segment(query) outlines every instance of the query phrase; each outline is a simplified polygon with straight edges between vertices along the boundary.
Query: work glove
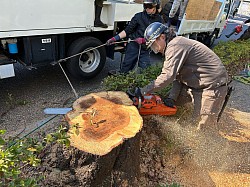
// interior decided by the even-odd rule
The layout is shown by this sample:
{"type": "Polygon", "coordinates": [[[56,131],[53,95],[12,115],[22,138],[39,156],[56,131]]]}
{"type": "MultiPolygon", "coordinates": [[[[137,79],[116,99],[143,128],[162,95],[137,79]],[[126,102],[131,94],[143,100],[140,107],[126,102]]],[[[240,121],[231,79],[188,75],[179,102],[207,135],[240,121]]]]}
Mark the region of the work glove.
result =
{"type": "Polygon", "coordinates": [[[107,40],[106,45],[109,45],[107,46],[114,44],[116,41],[115,37],[110,38],[112,39],[107,40]]]}
{"type": "Polygon", "coordinates": [[[120,40],[120,36],[118,35],[117,35],[113,37],[106,42],[106,45],[111,45],[115,43],[116,41],[120,40]]]}
{"type": "Polygon", "coordinates": [[[136,38],[134,41],[140,45],[142,44],[146,44],[146,42],[145,38],[136,38]]]}
{"type": "Polygon", "coordinates": [[[142,90],[138,87],[135,88],[135,93],[134,94],[136,98],[140,98],[138,97],[143,98],[141,91],[142,90]]]}
{"type": "Polygon", "coordinates": [[[165,98],[167,99],[163,99],[163,103],[167,106],[173,108],[174,108],[175,102],[174,100],[170,98],[165,98]]]}

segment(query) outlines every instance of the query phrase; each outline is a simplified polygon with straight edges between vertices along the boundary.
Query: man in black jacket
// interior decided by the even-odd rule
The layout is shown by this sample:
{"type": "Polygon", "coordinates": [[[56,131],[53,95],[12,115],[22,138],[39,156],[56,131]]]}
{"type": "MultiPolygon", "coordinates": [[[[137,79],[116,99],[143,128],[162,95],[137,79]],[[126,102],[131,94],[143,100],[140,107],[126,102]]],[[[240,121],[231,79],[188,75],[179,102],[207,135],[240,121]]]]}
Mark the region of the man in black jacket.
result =
{"type": "MultiPolygon", "coordinates": [[[[132,40],[135,40],[135,42],[131,42],[127,44],[126,48],[125,57],[123,62],[121,65],[120,73],[127,73],[132,70],[135,66],[138,60],[139,60],[138,66],[143,69],[149,66],[150,64],[150,58],[149,51],[145,48],[139,46],[145,43],[144,34],[144,33],[146,29],[151,23],[156,22],[163,22],[163,20],[159,14],[158,9],[160,5],[160,1],[158,0],[145,0],[143,1],[144,11],[136,14],[134,16],[127,27],[121,32],[107,41],[107,45],[110,45],[117,41],[126,37],[132,40]],[[139,56],[138,58],[138,54],[140,54],[139,56]]],[[[118,72],[114,72],[113,74],[117,73],[118,72]]]]}

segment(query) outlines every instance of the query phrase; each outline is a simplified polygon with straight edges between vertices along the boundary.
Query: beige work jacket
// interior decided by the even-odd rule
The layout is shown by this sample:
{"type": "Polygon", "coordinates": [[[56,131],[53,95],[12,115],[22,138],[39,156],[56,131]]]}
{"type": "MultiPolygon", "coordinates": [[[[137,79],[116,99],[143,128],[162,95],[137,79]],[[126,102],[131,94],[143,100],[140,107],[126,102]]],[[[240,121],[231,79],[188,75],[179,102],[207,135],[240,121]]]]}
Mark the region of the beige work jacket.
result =
{"type": "Polygon", "coordinates": [[[210,89],[216,88],[227,83],[228,81],[228,75],[226,70],[219,57],[210,49],[203,44],[197,41],[183,37],[179,36],[172,40],[168,43],[167,48],[165,52],[165,59],[161,74],[149,85],[142,89],[143,94],[153,92],[167,86],[175,80],[186,85],[190,88],[199,90],[210,89]]]}

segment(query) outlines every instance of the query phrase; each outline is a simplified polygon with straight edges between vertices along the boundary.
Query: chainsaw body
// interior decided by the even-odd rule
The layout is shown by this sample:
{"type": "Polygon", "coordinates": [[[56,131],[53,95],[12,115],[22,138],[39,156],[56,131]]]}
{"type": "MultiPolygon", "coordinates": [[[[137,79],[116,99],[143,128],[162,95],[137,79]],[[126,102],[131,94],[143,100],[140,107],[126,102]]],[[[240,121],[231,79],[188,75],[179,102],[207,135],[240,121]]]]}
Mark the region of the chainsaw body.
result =
{"type": "Polygon", "coordinates": [[[137,106],[138,109],[140,114],[143,115],[163,115],[161,116],[175,115],[177,110],[176,106],[172,107],[174,108],[166,106],[162,101],[162,99],[157,95],[151,94],[147,94],[149,95],[146,95],[142,98],[138,98],[134,97],[133,100],[134,105],[137,106]]]}

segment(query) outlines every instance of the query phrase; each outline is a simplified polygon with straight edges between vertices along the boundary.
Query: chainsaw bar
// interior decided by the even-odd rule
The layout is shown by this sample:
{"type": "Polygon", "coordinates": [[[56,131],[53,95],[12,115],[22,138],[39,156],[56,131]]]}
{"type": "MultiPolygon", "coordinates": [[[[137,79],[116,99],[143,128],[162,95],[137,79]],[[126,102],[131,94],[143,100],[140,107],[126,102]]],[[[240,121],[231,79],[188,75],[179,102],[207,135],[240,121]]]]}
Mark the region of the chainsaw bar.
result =
{"type": "Polygon", "coordinates": [[[45,114],[53,114],[64,115],[68,112],[72,110],[72,108],[45,108],[44,111],[45,114]]]}

